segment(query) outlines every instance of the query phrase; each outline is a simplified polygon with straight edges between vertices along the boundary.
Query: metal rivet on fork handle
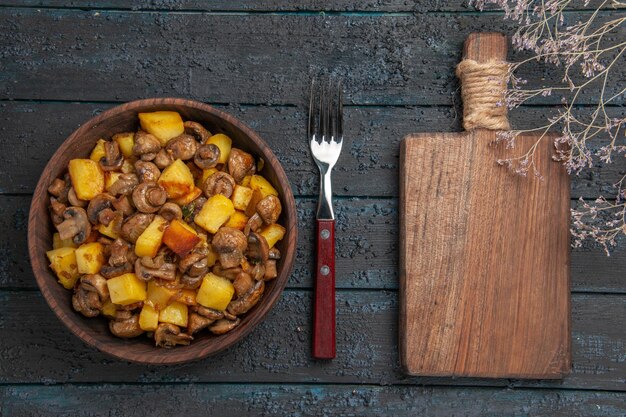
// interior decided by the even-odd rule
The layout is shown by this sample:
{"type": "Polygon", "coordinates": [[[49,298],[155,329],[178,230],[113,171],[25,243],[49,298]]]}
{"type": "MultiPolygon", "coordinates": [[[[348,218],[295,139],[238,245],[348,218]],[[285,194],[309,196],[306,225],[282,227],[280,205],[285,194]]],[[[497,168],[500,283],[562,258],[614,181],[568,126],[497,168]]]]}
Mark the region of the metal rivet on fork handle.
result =
{"type": "Polygon", "coordinates": [[[324,239],[324,240],[329,238],[330,236],[330,231],[327,229],[323,229],[320,234],[321,238],[324,239]]]}
{"type": "Polygon", "coordinates": [[[325,265],[320,268],[320,272],[323,276],[327,276],[330,272],[330,268],[327,266],[325,265]]]}

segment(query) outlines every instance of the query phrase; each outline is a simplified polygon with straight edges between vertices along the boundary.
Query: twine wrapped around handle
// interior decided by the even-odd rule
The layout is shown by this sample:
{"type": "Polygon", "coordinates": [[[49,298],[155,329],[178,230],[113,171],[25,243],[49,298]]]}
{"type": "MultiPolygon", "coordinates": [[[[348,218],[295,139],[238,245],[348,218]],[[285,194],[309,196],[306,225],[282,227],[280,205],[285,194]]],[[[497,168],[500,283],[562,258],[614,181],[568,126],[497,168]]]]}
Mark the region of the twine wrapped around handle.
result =
{"type": "Polygon", "coordinates": [[[508,130],[510,127],[507,115],[507,109],[505,101],[509,64],[501,61],[491,60],[484,62],[478,62],[472,59],[463,59],[456,69],[456,74],[461,82],[461,93],[463,104],[463,125],[465,130],[480,128],[492,130],[508,130]]]}

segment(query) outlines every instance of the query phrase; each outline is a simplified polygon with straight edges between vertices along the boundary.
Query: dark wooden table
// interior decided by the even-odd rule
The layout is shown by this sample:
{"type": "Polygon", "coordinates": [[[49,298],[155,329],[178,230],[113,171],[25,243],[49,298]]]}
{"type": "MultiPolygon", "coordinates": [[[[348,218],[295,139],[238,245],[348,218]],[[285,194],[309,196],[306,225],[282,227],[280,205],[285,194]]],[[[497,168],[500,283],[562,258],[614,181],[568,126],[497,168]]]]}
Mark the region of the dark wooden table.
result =
{"type": "MultiPolygon", "coordinates": [[[[458,86],[453,73],[467,33],[480,30],[512,32],[513,26],[502,21],[500,12],[478,13],[455,1],[370,0],[361,3],[336,0],[251,1],[143,0],[131,8],[122,0],[0,0],[0,416],[103,415],[125,416],[218,415],[223,417],[247,415],[538,415],[601,416],[626,414],[626,250],[623,243],[608,259],[600,248],[589,244],[572,252],[572,322],[573,372],[561,381],[534,381],[405,377],[399,368],[397,346],[397,210],[399,142],[407,132],[460,131],[458,86]],[[241,343],[221,355],[186,365],[166,367],[144,366],[117,361],[84,345],[60,324],[40,296],[30,269],[26,246],[27,213],[33,188],[50,154],[81,122],[119,102],[154,96],[190,97],[219,106],[244,120],[261,134],[284,164],[296,195],[301,224],[297,263],[285,293],[266,321],[241,343]],[[316,362],[310,358],[314,210],[318,179],[304,140],[308,76],[329,71],[346,79],[345,129],[347,138],[334,178],[337,217],[338,355],[332,362],[316,362]]],[[[590,199],[611,192],[611,184],[626,172],[623,158],[610,166],[597,166],[572,180],[572,205],[579,197],[590,199]]],[[[538,118],[554,111],[559,98],[547,97],[510,115],[516,127],[531,126],[538,118]]],[[[537,65],[527,75],[531,82],[559,77],[537,65]]],[[[582,7],[566,14],[573,21],[587,12],[582,7]]],[[[624,99],[609,111],[624,117],[624,99]]],[[[590,94],[583,99],[591,104],[596,97],[590,94]]],[[[606,10],[608,16],[625,12],[606,10]]]]}

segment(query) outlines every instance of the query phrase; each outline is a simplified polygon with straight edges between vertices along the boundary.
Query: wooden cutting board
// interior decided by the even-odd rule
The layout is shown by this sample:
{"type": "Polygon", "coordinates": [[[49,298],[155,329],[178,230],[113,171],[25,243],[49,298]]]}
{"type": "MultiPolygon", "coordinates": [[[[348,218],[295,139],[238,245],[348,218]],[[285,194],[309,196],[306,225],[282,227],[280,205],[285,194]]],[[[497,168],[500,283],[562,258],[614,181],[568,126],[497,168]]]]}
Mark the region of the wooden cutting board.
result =
{"type": "MultiPolygon", "coordinates": [[[[482,128],[462,133],[427,133],[408,135],[401,144],[400,187],[400,358],[405,371],[410,375],[521,378],[559,378],[570,371],[569,213],[570,206],[569,178],[562,164],[552,160],[554,142],[549,138],[540,143],[535,159],[542,177],[515,175],[495,161],[524,152],[538,139],[533,135],[519,137],[513,149],[496,140],[496,133],[482,128]]],[[[500,34],[471,34],[466,41],[464,56],[482,63],[490,59],[506,60],[506,38],[500,34]]]]}

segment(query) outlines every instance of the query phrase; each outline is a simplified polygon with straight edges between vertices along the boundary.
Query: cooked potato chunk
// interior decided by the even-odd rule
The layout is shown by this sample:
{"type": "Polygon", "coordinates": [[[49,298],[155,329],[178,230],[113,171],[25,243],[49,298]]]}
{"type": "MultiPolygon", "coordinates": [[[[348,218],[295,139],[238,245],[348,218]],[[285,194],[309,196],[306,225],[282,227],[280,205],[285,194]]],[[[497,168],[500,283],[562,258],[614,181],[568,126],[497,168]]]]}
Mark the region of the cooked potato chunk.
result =
{"type": "Polygon", "coordinates": [[[237,210],[245,211],[253,195],[253,190],[250,188],[244,186],[236,185],[233,192],[231,198],[233,202],[234,206],[237,210]]]}
{"type": "Polygon", "coordinates": [[[57,249],[65,247],[75,248],[79,246],[78,245],[74,243],[72,238],[65,239],[61,239],[59,233],[54,233],[53,236],[53,249],[57,249]]]}
{"type": "Polygon", "coordinates": [[[224,226],[227,227],[231,227],[242,231],[244,230],[248,220],[248,218],[244,213],[240,211],[236,211],[229,219],[225,224],[224,226]]]}
{"type": "Polygon", "coordinates": [[[269,248],[271,248],[280,240],[285,236],[286,230],[283,226],[275,223],[270,225],[263,229],[260,233],[266,240],[268,244],[269,248]]]}
{"type": "Polygon", "coordinates": [[[182,327],[186,327],[188,320],[188,309],[187,305],[179,302],[174,302],[159,312],[159,322],[168,323],[174,324],[182,327]]]}
{"type": "Polygon", "coordinates": [[[105,316],[109,318],[115,318],[117,309],[117,306],[113,303],[112,303],[110,299],[107,299],[102,306],[101,313],[105,316]]]}
{"type": "Polygon", "coordinates": [[[142,330],[147,331],[154,331],[157,329],[159,321],[159,312],[150,305],[148,304],[144,304],[141,311],[139,318],[139,325],[142,330]]]}
{"type": "Polygon", "coordinates": [[[190,251],[201,241],[194,229],[192,228],[184,222],[179,220],[173,220],[165,230],[163,237],[163,243],[178,255],[182,257],[186,255],[190,251]]]}
{"type": "Polygon", "coordinates": [[[196,305],[196,290],[185,289],[181,291],[176,295],[176,301],[178,301],[184,304],[189,305],[196,305]]]}
{"type": "Polygon", "coordinates": [[[145,300],[147,296],[145,282],[138,279],[134,273],[128,273],[107,280],[107,284],[111,301],[116,304],[123,305],[133,304],[134,303],[145,300]]]}
{"type": "Polygon", "coordinates": [[[177,159],[162,172],[158,180],[158,183],[165,188],[169,199],[178,199],[192,192],[195,187],[194,178],[189,168],[181,159],[177,159]]]}
{"type": "Polygon", "coordinates": [[[146,303],[150,305],[157,310],[161,310],[165,308],[175,297],[177,293],[176,289],[172,289],[164,286],[158,285],[156,281],[152,280],[148,282],[147,289],[147,296],[146,303]]]}
{"type": "Polygon", "coordinates": [[[105,150],[104,146],[105,140],[103,139],[99,139],[93,149],[90,155],[90,159],[96,162],[99,162],[101,158],[105,156],[105,150]]]}
{"type": "Polygon", "coordinates": [[[171,139],[178,136],[184,132],[184,126],[183,121],[179,113],[171,111],[155,111],[157,112],[145,113],[139,113],[138,115],[142,129],[158,138],[163,146],[171,139]]]}
{"type": "Polygon", "coordinates": [[[212,136],[207,140],[206,144],[213,144],[217,146],[220,150],[220,157],[218,163],[222,164],[226,164],[228,160],[232,146],[232,141],[227,135],[223,134],[217,134],[212,136]]]}
{"type": "Polygon", "coordinates": [[[264,197],[271,195],[278,196],[278,193],[274,187],[263,177],[259,175],[252,175],[249,185],[251,189],[255,190],[259,190],[264,197]]]}
{"type": "Polygon", "coordinates": [[[105,262],[104,252],[104,248],[102,244],[98,242],[93,242],[84,244],[77,248],[75,252],[76,260],[79,274],[94,274],[98,273],[105,262]]]}
{"type": "Polygon", "coordinates": [[[50,262],[50,266],[56,274],[59,281],[66,289],[72,289],[76,283],[80,275],[77,265],[75,253],[75,249],[70,247],[61,247],[63,248],[56,249],[46,252],[46,254],[50,262]]]}
{"type": "Polygon", "coordinates": [[[196,296],[196,302],[205,307],[222,311],[226,309],[234,294],[235,290],[233,284],[227,279],[216,275],[212,273],[208,273],[204,278],[196,296]]]}
{"type": "Polygon", "coordinates": [[[216,194],[206,201],[200,211],[194,219],[195,223],[210,233],[216,233],[219,228],[226,222],[235,211],[232,201],[228,198],[220,194],[216,194]]]}
{"type": "Polygon", "coordinates": [[[69,162],[69,172],[72,184],[77,197],[82,200],[90,200],[104,191],[104,174],[98,163],[90,159],[74,159],[69,162]]]}
{"type": "Polygon", "coordinates": [[[199,187],[194,187],[192,191],[185,195],[179,198],[175,199],[171,201],[182,207],[190,203],[197,198],[202,194],[202,189],[198,188],[199,187]]]}
{"type": "Polygon", "coordinates": [[[147,256],[152,258],[156,256],[161,245],[164,232],[168,222],[162,217],[157,215],[147,228],[143,232],[137,239],[135,246],[135,254],[139,257],[147,256]]]}
{"type": "Polygon", "coordinates": [[[120,149],[125,158],[130,158],[134,155],[132,150],[134,145],[134,132],[127,132],[118,134],[113,136],[113,140],[118,143],[120,149]]]}

